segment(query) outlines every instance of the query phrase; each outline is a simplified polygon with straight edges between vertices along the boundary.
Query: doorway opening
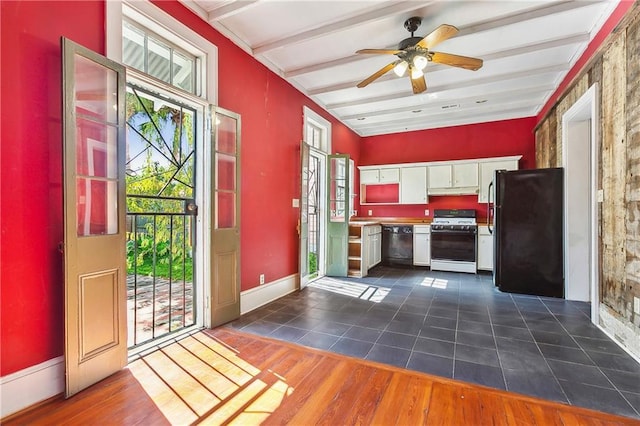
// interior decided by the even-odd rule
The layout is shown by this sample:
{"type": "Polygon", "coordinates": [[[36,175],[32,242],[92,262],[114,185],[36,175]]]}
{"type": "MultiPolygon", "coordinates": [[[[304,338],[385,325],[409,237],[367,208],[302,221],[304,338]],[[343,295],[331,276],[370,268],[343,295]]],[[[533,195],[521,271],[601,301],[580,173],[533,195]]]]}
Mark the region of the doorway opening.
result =
{"type": "Polygon", "coordinates": [[[197,272],[202,267],[196,254],[198,227],[198,208],[200,183],[198,141],[202,136],[200,129],[204,107],[157,88],[128,82],[126,98],[127,142],[126,169],[127,239],[126,244],[127,266],[127,293],[128,347],[132,349],[191,327],[202,322],[199,306],[203,291],[197,272]]]}
{"type": "Polygon", "coordinates": [[[562,117],[563,166],[565,171],[564,205],[565,277],[565,299],[591,302],[591,322],[598,324],[599,291],[597,223],[598,224],[596,167],[597,163],[597,123],[598,117],[597,86],[593,85],[562,117]]]}
{"type": "Polygon", "coordinates": [[[309,281],[324,275],[324,265],[322,261],[324,258],[324,225],[323,221],[324,213],[324,204],[323,200],[324,188],[324,172],[325,156],[321,153],[311,149],[309,158],[308,195],[308,267],[309,281]]]}
{"type": "Polygon", "coordinates": [[[326,120],[308,108],[304,107],[303,141],[301,145],[301,193],[299,226],[300,238],[299,256],[300,260],[300,288],[305,287],[309,281],[325,276],[326,262],[326,179],[327,155],[330,151],[331,139],[331,123],[326,120]]]}

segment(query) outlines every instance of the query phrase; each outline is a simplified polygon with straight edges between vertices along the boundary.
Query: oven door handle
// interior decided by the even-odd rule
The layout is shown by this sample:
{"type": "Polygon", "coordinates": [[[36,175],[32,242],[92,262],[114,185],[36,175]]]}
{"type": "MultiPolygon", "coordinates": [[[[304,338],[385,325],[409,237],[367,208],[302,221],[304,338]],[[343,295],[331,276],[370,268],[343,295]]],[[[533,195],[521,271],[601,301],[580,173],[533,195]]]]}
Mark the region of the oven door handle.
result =
{"type": "Polygon", "coordinates": [[[475,235],[477,231],[457,230],[431,230],[432,235],[433,234],[446,234],[465,235],[475,235]]]}

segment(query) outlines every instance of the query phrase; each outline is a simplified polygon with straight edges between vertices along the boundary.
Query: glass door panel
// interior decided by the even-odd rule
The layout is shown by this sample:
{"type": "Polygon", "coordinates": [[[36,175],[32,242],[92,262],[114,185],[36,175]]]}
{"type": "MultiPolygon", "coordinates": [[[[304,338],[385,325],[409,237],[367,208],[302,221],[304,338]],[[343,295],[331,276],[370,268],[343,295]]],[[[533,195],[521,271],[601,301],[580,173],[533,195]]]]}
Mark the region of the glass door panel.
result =
{"type": "Polygon", "coordinates": [[[328,160],[328,197],[329,215],[327,227],[327,270],[326,274],[332,276],[347,276],[348,270],[348,261],[347,250],[348,246],[349,194],[349,155],[329,155],[328,160]]]}
{"type": "Polygon", "coordinates": [[[238,114],[216,107],[213,113],[213,151],[212,156],[214,179],[214,197],[213,201],[214,221],[211,237],[212,262],[211,267],[211,304],[212,310],[211,326],[216,326],[233,320],[240,316],[240,269],[239,265],[240,255],[239,210],[240,166],[240,134],[241,122],[238,114]]]}

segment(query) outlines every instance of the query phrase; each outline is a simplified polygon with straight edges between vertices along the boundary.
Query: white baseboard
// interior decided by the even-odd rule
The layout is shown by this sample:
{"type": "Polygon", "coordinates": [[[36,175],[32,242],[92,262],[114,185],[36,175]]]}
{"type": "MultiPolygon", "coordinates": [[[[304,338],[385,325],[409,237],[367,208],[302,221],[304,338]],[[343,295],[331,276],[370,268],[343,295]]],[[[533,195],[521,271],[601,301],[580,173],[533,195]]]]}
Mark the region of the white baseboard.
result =
{"type": "Polygon", "coordinates": [[[64,357],[61,356],[42,363],[11,374],[0,378],[0,420],[5,417],[64,392],[65,384],[64,376],[65,372],[64,357]]]}
{"type": "Polygon", "coordinates": [[[275,281],[241,292],[240,299],[241,314],[245,314],[266,304],[277,299],[293,292],[298,289],[298,274],[294,274],[275,281]]]}

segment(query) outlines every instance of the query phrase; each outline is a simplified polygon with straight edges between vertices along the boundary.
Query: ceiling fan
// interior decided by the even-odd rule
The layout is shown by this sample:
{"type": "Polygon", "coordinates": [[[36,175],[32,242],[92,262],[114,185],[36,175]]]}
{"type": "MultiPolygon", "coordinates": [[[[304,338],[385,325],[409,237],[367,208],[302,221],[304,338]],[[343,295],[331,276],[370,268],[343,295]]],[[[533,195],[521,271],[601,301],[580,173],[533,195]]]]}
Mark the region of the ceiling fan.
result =
{"type": "Polygon", "coordinates": [[[422,21],[420,17],[411,17],[405,21],[404,27],[411,33],[411,37],[405,39],[400,42],[397,50],[387,49],[362,49],[357,51],[358,54],[395,54],[399,59],[385,66],[358,84],[357,88],[363,88],[392,69],[396,75],[401,76],[408,70],[414,94],[423,93],[427,88],[424,76],[424,70],[429,62],[434,62],[446,65],[458,67],[474,71],[482,67],[484,61],[480,59],[440,52],[435,52],[431,50],[436,45],[456,35],[458,31],[456,27],[446,24],[441,25],[425,37],[415,37],[414,33],[420,25],[422,21]]]}

